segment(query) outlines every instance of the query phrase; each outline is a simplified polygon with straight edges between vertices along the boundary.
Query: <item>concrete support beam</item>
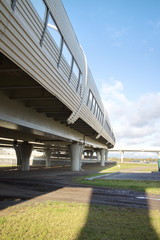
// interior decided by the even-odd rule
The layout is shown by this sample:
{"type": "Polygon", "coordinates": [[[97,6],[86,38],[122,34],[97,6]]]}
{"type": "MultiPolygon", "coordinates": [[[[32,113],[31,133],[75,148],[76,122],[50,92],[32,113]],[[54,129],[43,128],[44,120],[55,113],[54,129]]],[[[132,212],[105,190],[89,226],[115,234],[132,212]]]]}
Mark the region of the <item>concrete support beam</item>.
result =
{"type": "Polygon", "coordinates": [[[100,151],[97,151],[97,160],[101,161],[101,156],[100,151]]]}
{"type": "Polygon", "coordinates": [[[108,159],[108,150],[106,150],[105,155],[105,160],[107,163],[108,159]]]}
{"type": "Polygon", "coordinates": [[[46,167],[50,167],[51,165],[51,149],[47,148],[46,150],[45,148],[46,162],[46,167]]]}
{"type": "Polygon", "coordinates": [[[105,154],[106,150],[105,149],[101,149],[101,166],[105,166],[105,154]]]}
{"type": "Polygon", "coordinates": [[[71,158],[71,170],[74,171],[80,171],[81,167],[81,159],[83,151],[84,146],[82,144],[78,143],[73,143],[73,144],[68,146],[69,153],[71,158]]]}
{"type": "Polygon", "coordinates": [[[93,156],[93,151],[90,151],[90,157],[92,160],[93,156]]]}
{"type": "MultiPolygon", "coordinates": [[[[1,110],[0,122],[1,128],[4,128],[4,136],[2,136],[1,132],[1,137],[17,139],[21,139],[27,141],[34,141],[36,137],[36,139],[42,139],[45,137],[51,140],[62,140],[66,142],[78,142],[79,140],[84,138],[84,135],[74,130],[67,126],[56,121],[51,118],[49,118],[42,113],[38,113],[34,108],[25,107],[21,101],[17,101],[10,99],[0,90],[0,112],[1,110]],[[25,130],[25,135],[24,132],[24,128],[25,130]],[[19,131],[15,130],[19,129],[19,131]]],[[[100,149],[106,146],[92,138],[85,136],[85,145],[95,146],[100,149]]]]}
{"type": "Polygon", "coordinates": [[[16,153],[17,159],[17,165],[21,166],[20,167],[20,170],[23,171],[29,171],[30,167],[29,166],[30,157],[32,152],[33,146],[33,145],[28,143],[28,142],[19,143],[15,142],[14,144],[14,148],[16,153]]]}

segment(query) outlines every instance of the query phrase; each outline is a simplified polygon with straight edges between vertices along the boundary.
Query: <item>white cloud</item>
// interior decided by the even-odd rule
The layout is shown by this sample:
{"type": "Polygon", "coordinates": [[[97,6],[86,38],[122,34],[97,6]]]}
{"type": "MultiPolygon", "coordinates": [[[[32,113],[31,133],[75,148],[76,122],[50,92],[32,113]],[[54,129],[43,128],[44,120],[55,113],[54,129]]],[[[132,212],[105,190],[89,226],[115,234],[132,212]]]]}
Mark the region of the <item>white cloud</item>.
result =
{"type": "Polygon", "coordinates": [[[134,147],[138,148],[153,147],[158,147],[160,144],[160,92],[154,93],[147,93],[135,101],[132,101],[126,98],[124,88],[122,82],[115,80],[112,76],[111,83],[104,83],[101,90],[101,94],[104,104],[109,116],[116,138],[116,147],[134,147]]]}

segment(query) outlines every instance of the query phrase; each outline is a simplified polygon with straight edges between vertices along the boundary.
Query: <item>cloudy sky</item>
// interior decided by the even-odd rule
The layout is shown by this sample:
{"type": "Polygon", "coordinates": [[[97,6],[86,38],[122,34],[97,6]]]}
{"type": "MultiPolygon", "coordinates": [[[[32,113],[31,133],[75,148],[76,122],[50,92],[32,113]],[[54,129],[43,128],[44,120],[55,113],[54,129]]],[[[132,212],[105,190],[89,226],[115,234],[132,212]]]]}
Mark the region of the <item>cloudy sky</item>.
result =
{"type": "Polygon", "coordinates": [[[160,146],[160,0],[76,0],[62,0],[75,31],[80,43],[87,55],[88,63],[106,108],[116,136],[116,147],[126,147],[139,148],[156,147],[160,146]]]}

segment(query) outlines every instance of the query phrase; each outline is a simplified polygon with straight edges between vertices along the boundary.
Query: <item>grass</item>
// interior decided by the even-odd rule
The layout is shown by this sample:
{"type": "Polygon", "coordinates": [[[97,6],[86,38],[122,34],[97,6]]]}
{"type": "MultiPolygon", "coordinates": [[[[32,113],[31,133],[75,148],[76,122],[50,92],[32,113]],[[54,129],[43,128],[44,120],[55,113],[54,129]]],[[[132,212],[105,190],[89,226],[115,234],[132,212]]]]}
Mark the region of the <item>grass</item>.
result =
{"type": "Polygon", "coordinates": [[[126,189],[140,191],[152,194],[160,194],[160,181],[148,181],[124,180],[110,180],[102,179],[86,180],[81,178],[81,179],[78,180],[78,182],[89,185],[95,186],[99,186],[111,188],[120,189],[126,189]]]}
{"type": "MultiPolygon", "coordinates": [[[[49,201],[38,203],[30,202],[16,205],[0,211],[0,239],[3,240],[76,240],[122,240],[126,239],[133,240],[160,240],[160,211],[156,210],[142,209],[137,209],[118,207],[103,206],[75,203],[57,202],[49,201]]],[[[98,181],[98,184],[107,184],[107,187],[124,188],[124,186],[129,189],[151,191],[148,189],[158,190],[160,186],[160,181],[139,181],[117,180],[103,180],[97,179],[92,181],[85,181],[85,183],[89,183],[95,185],[94,181],[98,181]]],[[[116,171],[116,167],[108,168],[98,171],[102,174],[116,171]]],[[[130,172],[131,166],[133,169],[133,164],[121,164],[121,170],[126,169],[130,172]]],[[[141,165],[137,164],[134,164],[134,168],[141,165]]],[[[84,182],[84,177],[78,180],[84,182]]],[[[142,166],[147,166],[143,164],[142,166]]]]}
{"type": "Polygon", "coordinates": [[[99,173],[95,174],[91,174],[86,176],[82,178],[77,178],[76,181],[77,182],[84,184],[95,186],[99,186],[111,188],[126,189],[140,191],[152,194],[160,194],[160,181],[155,181],[127,180],[111,180],[103,179],[85,180],[87,178],[94,176],[98,176],[103,175],[108,173],[121,172],[133,172],[133,170],[138,172],[147,172],[156,171],[157,169],[157,165],[152,163],[148,164],[134,163],[121,163],[113,166],[109,164],[107,168],[103,168],[103,170],[100,170],[99,173]]]}
{"type": "Polygon", "coordinates": [[[114,172],[121,171],[130,172],[128,171],[141,172],[148,172],[157,171],[158,169],[158,168],[157,164],[149,163],[150,164],[138,163],[118,163],[118,164],[112,167],[109,166],[108,168],[104,169],[101,171],[99,172],[101,173],[114,172]]]}
{"type": "Polygon", "coordinates": [[[84,204],[73,203],[55,202],[47,201],[49,202],[38,203],[30,205],[28,204],[13,206],[1,211],[0,216],[0,240],[27,240],[25,239],[34,240],[82,240],[121,240],[125,239],[134,240],[136,239],[141,240],[160,240],[160,230],[160,212],[155,210],[149,211],[142,209],[130,209],[114,207],[99,206],[84,204]]]}
{"type": "MultiPolygon", "coordinates": [[[[152,162],[156,162],[157,160],[157,158],[133,158],[135,157],[131,158],[127,158],[125,156],[123,160],[125,161],[123,162],[133,162],[137,161],[146,163],[147,162],[151,163],[152,162]]],[[[121,162],[121,158],[115,157],[110,157],[108,158],[112,161],[121,162]]]]}

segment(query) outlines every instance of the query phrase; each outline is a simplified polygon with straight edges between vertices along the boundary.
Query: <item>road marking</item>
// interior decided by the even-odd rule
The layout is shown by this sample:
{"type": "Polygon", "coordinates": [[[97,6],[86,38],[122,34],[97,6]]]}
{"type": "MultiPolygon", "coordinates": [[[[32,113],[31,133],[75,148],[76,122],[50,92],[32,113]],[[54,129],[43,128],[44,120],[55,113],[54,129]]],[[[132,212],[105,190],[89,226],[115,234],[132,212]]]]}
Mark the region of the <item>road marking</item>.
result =
{"type": "Polygon", "coordinates": [[[160,199],[153,198],[145,197],[136,197],[140,199],[144,199],[155,200],[160,201],[160,199]]]}

